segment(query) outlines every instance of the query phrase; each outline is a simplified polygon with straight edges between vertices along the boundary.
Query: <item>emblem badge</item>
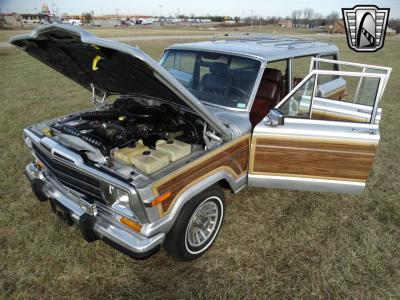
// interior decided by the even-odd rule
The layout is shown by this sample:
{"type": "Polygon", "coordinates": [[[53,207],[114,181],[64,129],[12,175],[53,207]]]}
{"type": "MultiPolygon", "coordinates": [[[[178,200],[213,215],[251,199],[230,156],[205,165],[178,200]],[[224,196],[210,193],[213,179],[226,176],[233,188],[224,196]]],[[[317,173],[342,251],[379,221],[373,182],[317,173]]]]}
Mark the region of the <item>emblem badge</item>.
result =
{"type": "Polygon", "coordinates": [[[383,48],[386,30],[390,9],[388,8],[379,8],[374,5],[358,5],[351,8],[343,8],[342,10],[343,18],[346,30],[348,44],[351,49],[360,52],[373,52],[383,48]]]}

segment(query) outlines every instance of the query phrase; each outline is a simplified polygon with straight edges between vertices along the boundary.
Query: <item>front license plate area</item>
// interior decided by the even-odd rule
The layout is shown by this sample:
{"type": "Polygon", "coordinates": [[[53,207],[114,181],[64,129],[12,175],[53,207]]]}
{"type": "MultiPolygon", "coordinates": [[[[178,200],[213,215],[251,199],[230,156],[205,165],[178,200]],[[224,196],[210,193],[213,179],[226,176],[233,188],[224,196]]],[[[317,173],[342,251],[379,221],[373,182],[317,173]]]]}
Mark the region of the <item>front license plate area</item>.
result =
{"type": "Polygon", "coordinates": [[[51,207],[53,211],[63,222],[69,226],[73,225],[74,222],[73,221],[71,217],[71,214],[68,208],[67,208],[56,200],[54,199],[50,199],[50,201],[51,207]]]}

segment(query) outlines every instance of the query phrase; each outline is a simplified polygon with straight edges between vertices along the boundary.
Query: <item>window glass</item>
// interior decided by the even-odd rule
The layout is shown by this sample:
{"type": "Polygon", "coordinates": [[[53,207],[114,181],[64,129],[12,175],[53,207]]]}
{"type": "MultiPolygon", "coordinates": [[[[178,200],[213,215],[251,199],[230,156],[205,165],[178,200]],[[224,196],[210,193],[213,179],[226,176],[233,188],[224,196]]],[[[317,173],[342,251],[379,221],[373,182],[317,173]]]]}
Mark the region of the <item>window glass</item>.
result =
{"type": "MultiPolygon", "coordinates": [[[[369,123],[371,119],[376,98],[380,82],[380,77],[350,76],[343,75],[336,80],[330,82],[330,89],[327,89],[328,83],[320,85],[317,85],[315,97],[313,98],[312,111],[311,115],[312,119],[325,120],[342,121],[362,123],[369,123]],[[336,87],[332,85],[334,83],[339,83],[336,87]]],[[[317,76],[322,78],[330,75],[322,75],[320,74],[317,76]]]]}
{"type": "Polygon", "coordinates": [[[255,68],[253,67],[258,65],[258,62],[253,60],[245,59],[241,59],[233,58],[230,64],[230,70],[241,70],[252,69],[255,68]]]}
{"type": "MultiPolygon", "coordinates": [[[[320,61],[319,64],[319,68],[320,70],[335,71],[339,70],[338,65],[336,64],[320,61]]],[[[318,84],[322,84],[327,83],[338,78],[338,76],[336,75],[326,75],[324,76],[319,78],[318,80],[318,84]]],[[[329,55],[321,55],[320,58],[332,60],[336,60],[336,55],[331,54],[329,55]]]]}
{"type": "Polygon", "coordinates": [[[320,82],[326,82],[326,77],[330,77],[332,75],[323,75],[319,74],[318,77],[318,84],[316,90],[316,96],[319,97],[332,100],[340,100],[345,102],[354,103],[370,106],[373,106],[379,84],[380,79],[377,77],[346,76],[339,76],[338,79],[325,84],[320,84],[320,82]]]}
{"type": "MultiPolygon", "coordinates": [[[[316,75],[313,75],[299,87],[297,87],[293,94],[283,103],[278,107],[285,117],[298,118],[309,118],[321,120],[328,120],[366,123],[370,122],[380,82],[380,77],[346,76],[341,76],[336,80],[331,82],[338,82],[338,87],[331,86],[327,90],[327,84],[318,84],[315,87],[315,95],[313,92],[316,75]],[[341,100],[329,99],[335,93],[337,98],[340,94],[341,100]]],[[[327,75],[318,74],[318,83],[320,77],[329,76],[327,75]]]]}
{"type": "Polygon", "coordinates": [[[349,102],[354,102],[355,97],[358,83],[360,78],[356,77],[350,77],[345,79],[339,75],[335,80],[332,80],[332,75],[321,75],[321,73],[318,77],[318,82],[316,92],[316,96],[323,98],[334,100],[339,100],[349,102]]]}
{"type": "MultiPolygon", "coordinates": [[[[372,78],[364,77],[360,79],[359,85],[358,92],[355,97],[354,102],[355,103],[367,105],[372,106],[374,105],[374,98],[375,97],[371,96],[376,94],[379,86],[379,79],[377,78],[372,78]]],[[[381,70],[368,68],[364,70],[367,73],[371,72],[372,73],[386,74],[388,72],[385,70],[381,70]]]]}
{"type": "Polygon", "coordinates": [[[306,56],[304,57],[300,57],[294,58],[293,63],[293,72],[292,70],[293,76],[293,87],[297,86],[301,81],[309,72],[310,65],[312,56],[306,56]]]}
{"type": "Polygon", "coordinates": [[[285,117],[300,118],[310,118],[310,108],[311,104],[315,80],[315,74],[310,79],[305,82],[282,104],[277,108],[283,113],[285,117]]]}
{"type": "Polygon", "coordinates": [[[283,76],[286,74],[287,68],[287,60],[280,60],[282,61],[278,61],[268,62],[267,67],[267,68],[271,68],[280,70],[281,71],[283,76]]]}
{"type": "Polygon", "coordinates": [[[196,56],[195,53],[183,51],[179,52],[172,52],[168,55],[166,57],[163,63],[164,68],[168,70],[178,81],[186,87],[191,87],[192,83],[192,77],[194,69],[196,56]]]}
{"type": "MultiPolygon", "coordinates": [[[[273,69],[281,71],[282,77],[280,84],[281,91],[280,98],[279,100],[286,96],[289,90],[288,81],[289,79],[287,69],[288,71],[288,60],[282,60],[278,61],[268,62],[267,66],[265,67],[268,69],[273,69]]],[[[265,70],[264,73],[265,75],[265,70]]]]}
{"type": "Polygon", "coordinates": [[[229,107],[235,108],[246,109],[252,91],[261,65],[258,60],[251,59],[237,56],[206,52],[196,51],[168,50],[161,59],[161,65],[173,76],[178,80],[195,96],[202,101],[229,107]]]}

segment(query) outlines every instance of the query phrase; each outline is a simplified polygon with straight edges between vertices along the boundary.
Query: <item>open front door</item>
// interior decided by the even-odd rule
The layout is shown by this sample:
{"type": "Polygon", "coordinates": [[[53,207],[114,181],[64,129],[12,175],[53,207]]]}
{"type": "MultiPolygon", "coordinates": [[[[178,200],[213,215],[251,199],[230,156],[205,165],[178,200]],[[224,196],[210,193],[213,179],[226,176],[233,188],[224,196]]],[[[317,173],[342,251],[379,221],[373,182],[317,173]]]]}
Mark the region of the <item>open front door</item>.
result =
{"type": "MultiPolygon", "coordinates": [[[[253,134],[251,146],[248,182],[249,186],[346,193],[359,193],[363,191],[375,156],[380,137],[378,123],[378,104],[383,94],[391,69],[375,66],[370,66],[359,64],[331,61],[333,63],[353,65],[363,68],[363,72],[312,70],[293,91],[284,98],[276,107],[283,115],[283,122],[275,122],[276,111],[268,116],[255,127],[253,134]],[[322,93],[320,87],[339,78],[346,83],[346,91],[340,99],[329,99],[322,93]]],[[[312,64],[317,61],[322,59],[313,59],[312,64]]]]}

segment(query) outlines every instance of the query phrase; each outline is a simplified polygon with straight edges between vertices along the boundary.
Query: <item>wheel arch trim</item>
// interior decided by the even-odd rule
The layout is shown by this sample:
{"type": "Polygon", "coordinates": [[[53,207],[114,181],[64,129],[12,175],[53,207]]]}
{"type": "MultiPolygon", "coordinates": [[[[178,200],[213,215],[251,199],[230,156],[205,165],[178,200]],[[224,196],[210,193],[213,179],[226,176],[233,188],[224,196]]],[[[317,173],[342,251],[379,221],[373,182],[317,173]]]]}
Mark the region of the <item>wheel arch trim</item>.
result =
{"type": "Polygon", "coordinates": [[[143,224],[141,232],[144,236],[150,236],[162,232],[167,233],[171,229],[184,205],[195,196],[221,181],[226,181],[233,192],[237,191],[244,187],[247,183],[247,172],[237,178],[230,173],[226,168],[221,167],[206,175],[199,181],[182,189],[174,200],[168,213],[158,221],[153,223],[143,224]]]}

